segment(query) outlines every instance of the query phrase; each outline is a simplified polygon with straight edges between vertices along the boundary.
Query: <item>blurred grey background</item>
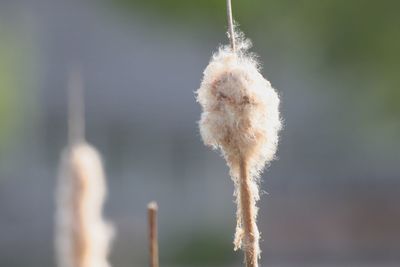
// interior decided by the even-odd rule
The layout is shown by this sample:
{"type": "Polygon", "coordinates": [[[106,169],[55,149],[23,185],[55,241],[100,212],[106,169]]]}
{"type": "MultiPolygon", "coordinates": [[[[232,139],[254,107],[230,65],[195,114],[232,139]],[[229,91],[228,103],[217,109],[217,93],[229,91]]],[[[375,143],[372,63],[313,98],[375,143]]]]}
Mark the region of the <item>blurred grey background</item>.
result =
{"type": "MultiPolygon", "coordinates": [[[[54,191],[60,153],[67,142],[66,117],[67,113],[66,92],[68,69],[77,62],[82,66],[85,85],[87,139],[102,152],[110,188],[104,214],[116,224],[118,232],[111,254],[113,267],[147,266],[146,204],[153,199],[159,202],[160,261],[162,266],[242,266],[242,253],[233,251],[234,216],[233,189],[224,160],[219,155],[203,146],[197,127],[200,111],[194,95],[210,57],[220,44],[226,44],[225,0],[147,0],[84,1],[70,0],[0,0],[0,266],[9,267],[27,266],[34,267],[55,266],[53,243],[54,191]]],[[[291,1],[233,0],[234,15],[241,28],[251,40],[263,66],[262,72],[280,92],[285,123],[278,154],[278,158],[263,175],[259,222],[262,238],[262,266],[400,266],[400,78],[399,73],[400,63],[400,1],[375,1],[315,0],[291,1]]]]}

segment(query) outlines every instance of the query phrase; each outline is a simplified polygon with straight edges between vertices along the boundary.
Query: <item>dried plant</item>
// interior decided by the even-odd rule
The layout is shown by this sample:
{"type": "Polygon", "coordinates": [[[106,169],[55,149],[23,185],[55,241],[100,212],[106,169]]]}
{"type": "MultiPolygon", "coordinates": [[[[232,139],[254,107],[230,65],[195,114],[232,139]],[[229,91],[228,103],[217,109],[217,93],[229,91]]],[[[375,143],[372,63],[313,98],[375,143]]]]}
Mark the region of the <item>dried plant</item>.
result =
{"type": "Polygon", "coordinates": [[[104,221],[102,214],[102,209],[106,192],[106,188],[103,168],[99,154],[93,147],[85,143],[81,143],[73,146],[65,151],[62,156],[57,197],[57,227],[56,231],[57,239],[58,267],[108,267],[110,266],[107,260],[110,240],[113,234],[113,229],[108,223],[104,221]]]}
{"type": "Polygon", "coordinates": [[[150,267],[159,267],[158,245],[158,240],[157,221],[157,217],[158,207],[157,203],[153,201],[149,203],[147,207],[148,211],[149,242],[150,262],[150,267]]]}
{"type": "MultiPolygon", "coordinates": [[[[263,169],[274,157],[278,142],[278,134],[281,128],[281,122],[279,112],[279,96],[271,86],[270,82],[263,78],[259,71],[258,63],[248,51],[251,44],[249,40],[245,39],[242,34],[234,31],[232,25],[229,32],[231,39],[231,46],[221,47],[218,52],[214,54],[209,64],[205,70],[201,85],[197,92],[197,100],[202,107],[203,111],[199,125],[202,138],[205,144],[215,149],[220,149],[230,169],[230,174],[235,185],[235,192],[237,207],[237,224],[234,243],[235,249],[242,248],[245,253],[245,260],[248,267],[258,266],[258,259],[260,254],[259,243],[259,232],[256,224],[257,210],[256,203],[259,198],[259,181],[260,173],[263,169]]],[[[228,17],[231,25],[230,1],[228,1],[228,17]]]]}
{"type": "Polygon", "coordinates": [[[113,234],[113,227],[103,219],[102,210],[106,194],[106,186],[105,177],[100,155],[95,149],[84,141],[83,136],[83,111],[82,98],[79,93],[80,83],[80,77],[75,73],[71,76],[70,87],[71,98],[70,101],[71,106],[70,110],[70,144],[65,150],[62,155],[59,174],[58,189],[56,195],[57,204],[56,225],[56,241],[57,261],[58,267],[110,267],[107,258],[110,244],[113,234]],[[71,111],[72,106],[75,110],[71,111]]]}

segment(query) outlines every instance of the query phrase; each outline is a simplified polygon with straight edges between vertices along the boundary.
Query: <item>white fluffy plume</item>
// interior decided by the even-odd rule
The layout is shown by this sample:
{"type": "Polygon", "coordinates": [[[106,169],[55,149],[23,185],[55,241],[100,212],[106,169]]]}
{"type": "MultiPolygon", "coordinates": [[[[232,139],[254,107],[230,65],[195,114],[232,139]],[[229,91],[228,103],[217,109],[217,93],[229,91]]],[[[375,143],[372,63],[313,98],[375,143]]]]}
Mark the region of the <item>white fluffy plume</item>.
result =
{"type": "Polygon", "coordinates": [[[278,134],[281,128],[281,123],[279,111],[279,99],[278,95],[269,82],[260,74],[257,62],[247,52],[250,42],[239,37],[236,41],[237,52],[232,52],[228,46],[220,48],[218,52],[214,54],[209,64],[205,70],[201,86],[197,92],[197,99],[203,110],[199,124],[202,138],[205,144],[215,149],[220,149],[230,168],[231,176],[235,184],[235,194],[238,207],[237,212],[237,226],[235,238],[235,249],[253,246],[253,253],[257,259],[259,255],[259,249],[258,245],[259,235],[256,224],[257,209],[255,203],[259,199],[258,178],[261,171],[274,157],[278,142],[278,134]],[[248,199],[243,200],[244,196],[240,195],[245,193],[240,187],[241,166],[245,167],[249,182],[249,194],[248,199]],[[249,225],[252,229],[251,237],[247,237],[243,226],[248,218],[243,217],[244,201],[248,203],[250,211],[249,225]],[[241,161],[245,162],[244,166],[241,161]]]}
{"type": "Polygon", "coordinates": [[[85,143],[78,143],[65,150],[62,157],[59,176],[57,196],[56,237],[56,244],[58,267],[110,267],[107,258],[109,249],[110,241],[113,235],[113,228],[103,219],[102,212],[103,205],[106,193],[105,177],[99,153],[91,146],[85,143]]]}

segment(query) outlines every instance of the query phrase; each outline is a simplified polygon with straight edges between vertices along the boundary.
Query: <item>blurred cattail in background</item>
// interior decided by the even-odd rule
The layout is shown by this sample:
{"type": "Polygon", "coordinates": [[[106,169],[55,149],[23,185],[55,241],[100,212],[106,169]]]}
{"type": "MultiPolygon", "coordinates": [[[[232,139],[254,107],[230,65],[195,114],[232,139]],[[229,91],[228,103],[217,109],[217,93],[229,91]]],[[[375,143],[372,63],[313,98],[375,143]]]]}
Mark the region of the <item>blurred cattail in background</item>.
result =
{"type": "Polygon", "coordinates": [[[230,1],[227,0],[228,8],[229,35],[231,40],[231,45],[222,47],[213,57],[204,72],[203,82],[197,92],[197,99],[203,109],[200,124],[200,130],[202,138],[205,144],[215,149],[220,148],[230,168],[230,174],[234,182],[237,207],[237,224],[234,244],[236,249],[241,247],[245,253],[245,260],[248,267],[257,266],[260,253],[259,244],[259,233],[256,223],[257,211],[256,202],[259,198],[259,190],[258,186],[260,173],[266,164],[273,159],[277,148],[279,131],[281,127],[281,122],[279,114],[279,97],[268,81],[259,72],[258,64],[251,54],[247,51],[251,44],[249,40],[245,39],[242,34],[234,31],[232,22],[230,1]]]}
{"type": "Polygon", "coordinates": [[[56,218],[56,241],[57,261],[58,267],[110,267],[107,259],[111,240],[114,232],[112,227],[103,219],[102,210],[106,194],[106,181],[100,155],[95,148],[85,142],[84,134],[82,83],[80,73],[76,71],[71,74],[69,85],[70,100],[69,115],[69,145],[63,152],[60,165],[58,187],[56,194],[57,207],[56,218]]]}

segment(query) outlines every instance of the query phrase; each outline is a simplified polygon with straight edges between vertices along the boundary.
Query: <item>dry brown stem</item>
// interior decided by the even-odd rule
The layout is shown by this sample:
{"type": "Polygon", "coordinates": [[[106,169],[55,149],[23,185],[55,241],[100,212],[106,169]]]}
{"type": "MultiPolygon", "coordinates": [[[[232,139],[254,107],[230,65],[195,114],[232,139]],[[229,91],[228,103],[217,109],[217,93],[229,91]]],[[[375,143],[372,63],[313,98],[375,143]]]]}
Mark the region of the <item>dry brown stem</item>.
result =
{"type": "Polygon", "coordinates": [[[254,196],[252,195],[251,182],[249,174],[248,166],[245,158],[241,156],[240,163],[240,175],[239,180],[240,190],[240,202],[241,208],[243,229],[244,243],[243,250],[244,248],[246,267],[258,267],[258,251],[256,233],[257,226],[255,221],[256,215],[256,208],[254,196]]]}
{"type": "Polygon", "coordinates": [[[157,215],[158,207],[156,202],[150,202],[148,205],[148,213],[149,235],[149,240],[150,262],[150,267],[159,267],[158,247],[158,243],[157,222],[157,215]]]}

